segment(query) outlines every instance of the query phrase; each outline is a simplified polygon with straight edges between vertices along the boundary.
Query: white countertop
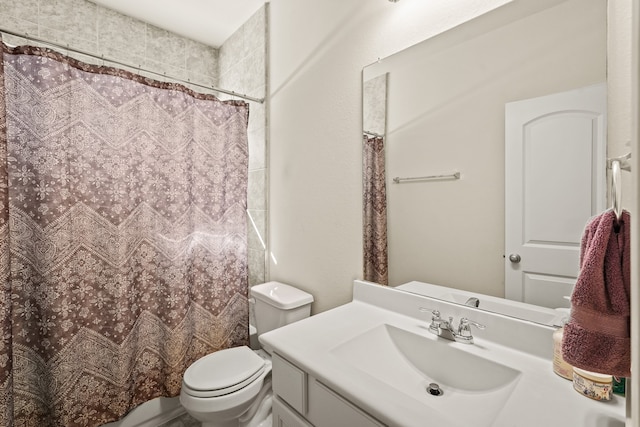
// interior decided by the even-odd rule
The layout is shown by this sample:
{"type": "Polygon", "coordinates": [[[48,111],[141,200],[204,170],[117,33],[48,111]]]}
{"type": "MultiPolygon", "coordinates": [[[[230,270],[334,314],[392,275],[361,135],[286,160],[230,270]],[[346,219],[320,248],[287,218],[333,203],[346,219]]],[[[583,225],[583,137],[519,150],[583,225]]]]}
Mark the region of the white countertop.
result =
{"type": "MultiPolygon", "coordinates": [[[[552,369],[551,352],[544,348],[539,352],[526,350],[543,346],[552,347],[552,329],[489,313],[470,311],[463,307],[384,287],[355,283],[353,302],[262,335],[259,341],[322,382],[388,426],[418,427],[433,423],[441,427],[468,427],[474,418],[473,426],[512,427],[568,426],[577,427],[624,427],[624,398],[615,394],[611,402],[597,402],[581,395],[574,390],[571,382],[556,375],[552,369]],[[382,325],[391,325],[433,340],[443,340],[428,331],[430,316],[418,312],[417,308],[422,306],[440,309],[443,318],[464,315],[487,325],[487,330],[474,333],[476,343],[469,345],[446,340],[445,344],[510,367],[521,372],[513,388],[505,397],[504,406],[493,412],[474,407],[458,408],[458,414],[448,410],[439,413],[430,405],[423,404],[424,399],[434,399],[418,390],[398,390],[337,357],[334,350],[342,344],[367,331],[382,325]],[[505,328],[516,331],[513,339],[504,332],[505,328]],[[503,344],[505,340],[514,342],[514,348],[503,344]]],[[[373,355],[377,348],[370,348],[373,355]]],[[[441,400],[443,408],[447,401],[441,400]]],[[[444,399],[446,394],[435,399],[444,399]]]]}

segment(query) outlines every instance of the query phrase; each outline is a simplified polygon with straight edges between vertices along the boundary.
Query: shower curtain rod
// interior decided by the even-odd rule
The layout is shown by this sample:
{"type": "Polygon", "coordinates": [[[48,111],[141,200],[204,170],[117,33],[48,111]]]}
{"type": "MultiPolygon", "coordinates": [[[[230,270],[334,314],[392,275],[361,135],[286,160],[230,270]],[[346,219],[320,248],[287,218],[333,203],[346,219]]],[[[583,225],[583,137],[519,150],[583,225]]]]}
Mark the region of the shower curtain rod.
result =
{"type": "Polygon", "coordinates": [[[18,33],[0,28],[0,32],[56,47],[83,55],[102,60],[111,63],[138,70],[138,72],[142,72],[149,73],[182,83],[226,94],[232,96],[259,103],[264,103],[264,98],[258,98],[228,90],[218,88],[214,86],[209,86],[196,83],[186,80],[136,66],[132,65],[116,60],[107,58],[102,55],[99,56],[93,53],[74,48],[32,36],[27,33],[18,33]]]}
{"type": "Polygon", "coordinates": [[[384,136],[385,135],[374,132],[365,130],[364,129],[363,134],[364,134],[375,137],[380,138],[384,138],[384,136]]]}

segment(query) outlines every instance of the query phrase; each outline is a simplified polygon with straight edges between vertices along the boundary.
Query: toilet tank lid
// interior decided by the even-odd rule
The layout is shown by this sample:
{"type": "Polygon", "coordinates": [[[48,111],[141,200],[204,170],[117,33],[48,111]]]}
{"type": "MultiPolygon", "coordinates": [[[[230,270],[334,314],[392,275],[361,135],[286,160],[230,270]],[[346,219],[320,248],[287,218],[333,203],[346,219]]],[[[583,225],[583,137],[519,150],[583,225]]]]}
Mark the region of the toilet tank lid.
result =
{"type": "Polygon", "coordinates": [[[276,307],[287,310],[296,308],[313,302],[313,296],[308,293],[289,285],[273,281],[253,286],[249,290],[252,297],[259,299],[276,307]]]}

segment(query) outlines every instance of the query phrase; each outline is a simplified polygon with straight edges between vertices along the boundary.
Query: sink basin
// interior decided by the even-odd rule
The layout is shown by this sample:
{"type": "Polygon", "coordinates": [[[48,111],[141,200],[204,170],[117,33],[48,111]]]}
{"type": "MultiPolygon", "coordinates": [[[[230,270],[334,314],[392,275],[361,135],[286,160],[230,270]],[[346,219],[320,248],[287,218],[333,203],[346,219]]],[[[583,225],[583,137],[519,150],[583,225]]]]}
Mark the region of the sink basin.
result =
{"type": "Polygon", "coordinates": [[[420,402],[426,409],[436,411],[453,426],[490,426],[508,399],[520,376],[520,372],[512,368],[468,352],[458,347],[467,345],[438,338],[424,330],[424,336],[387,324],[383,324],[375,327],[333,348],[331,352],[336,358],[382,383],[396,392],[403,393],[406,397],[420,402]],[[430,383],[438,383],[443,395],[435,396],[425,390],[430,383]]]}

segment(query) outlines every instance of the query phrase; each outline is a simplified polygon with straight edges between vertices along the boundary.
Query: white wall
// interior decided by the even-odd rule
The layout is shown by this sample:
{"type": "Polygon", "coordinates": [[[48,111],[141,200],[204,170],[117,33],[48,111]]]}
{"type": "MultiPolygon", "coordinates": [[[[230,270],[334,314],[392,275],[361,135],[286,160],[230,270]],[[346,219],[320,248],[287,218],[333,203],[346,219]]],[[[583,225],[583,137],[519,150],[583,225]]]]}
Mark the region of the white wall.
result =
{"type": "MultiPolygon", "coordinates": [[[[630,51],[631,55],[630,74],[631,78],[629,94],[631,101],[631,148],[633,157],[631,162],[632,168],[631,178],[632,183],[631,188],[635,198],[631,203],[634,212],[640,212],[640,181],[638,172],[640,168],[640,124],[638,120],[640,114],[640,0],[633,0],[629,6],[632,13],[627,12],[627,16],[632,15],[632,19],[627,26],[631,35],[630,51]]],[[[640,325],[640,255],[640,233],[636,232],[632,237],[631,246],[632,255],[631,267],[632,271],[631,284],[632,309],[631,325],[640,325]]],[[[640,375],[635,375],[631,378],[630,385],[626,389],[631,391],[627,395],[627,427],[640,427],[640,400],[635,397],[640,395],[640,375]]],[[[640,328],[632,328],[632,372],[640,372],[640,328]]],[[[636,213],[633,217],[631,228],[637,231],[640,227],[640,222],[636,213]]]]}
{"type": "Polygon", "coordinates": [[[312,312],[323,311],[350,301],[352,280],[362,276],[361,113],[361,71],[364,66],[507,2],[507,0],[433,0],[428,2],[403,0],[394,4],[386,0],[271,0],[270,29],[270,93],[271,97],[269,191],[270,278],[295,285],[313,294],[316,300],[312,312]]]}
{"type": "MultiPolygon", "coordinates": [[[[627,1],[614,1],[609,1],[608,15],[609,19],[608,74],[609,78],[608,103],[609,114],[608,157],[616,157],[632,151],[631,167],[632,173],[622,171],[622,206],[632,213],[631,230],[637,230],[640,226],[638,215],[640,208],[640,180],[638,179],[640,148],[638,116],[639,110],[639,85],[638,50],[640,46],[639,28],[640,4],[639,0],[627,1]]],[[[634,231],[631,238],[632,270],[631,284],[632,310],[631,325],[640,325],[640,247],[640,233],[634,231]]],[[[640,401],[637,397],[640,393],[640,375],[634,375],[629,381],[627,390],[632,386],[632,392],[627,394],[627,427],[640,427],[640,401]]],[[[640,365],[640,335],[639,328],[632,328],[632,371],[637,372],[640,365]]]]}
{"type": "MultiPolygon", "coordinates": [[[[608,157],[618,157],[631,151],[631,127],[632,101],[630,88],[631,76],[631,32],[631,2],[625,1],[610,1],[608,9],[609,20],[608,61],[609,86],[608,91],[608,108],[610,112],[608,116],[608,157]]],[[[631,183],[631,175],[623,170],[622,175],[622,206],[631,211],[629,207],[634,199],[631,183]]]]}

